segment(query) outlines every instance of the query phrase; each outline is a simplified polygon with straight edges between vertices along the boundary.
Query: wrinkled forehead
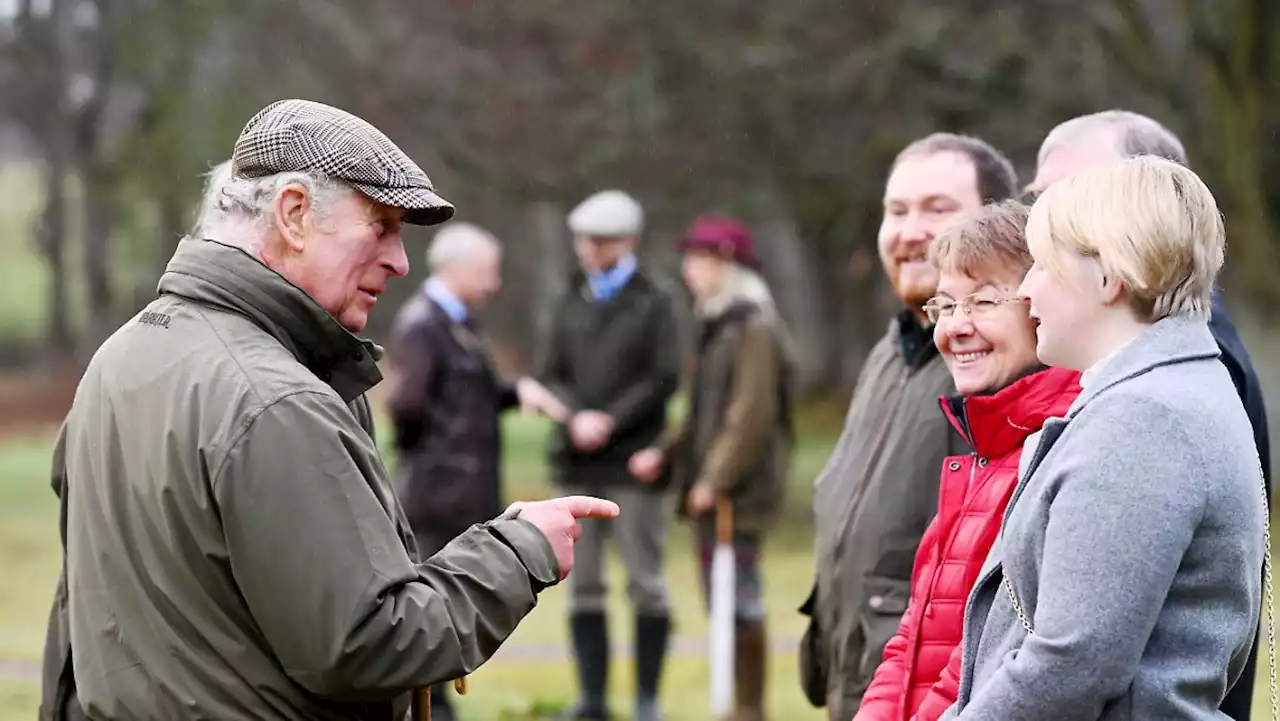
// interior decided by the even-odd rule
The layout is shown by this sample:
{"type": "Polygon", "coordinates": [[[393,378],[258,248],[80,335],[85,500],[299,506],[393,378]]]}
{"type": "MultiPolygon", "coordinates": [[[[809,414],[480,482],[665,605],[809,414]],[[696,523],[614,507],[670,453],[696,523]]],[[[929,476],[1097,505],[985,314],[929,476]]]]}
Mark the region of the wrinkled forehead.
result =
{"type": "Polygon", "coordinates": [[[948,198],[960,203],[980,203],[977,170],[971,158],[963,153],[952,151],[940,151],[931,153],[914,153],[901,158],[892,169],[886,183],[884,194],[884,203],[916,204],[930,198],[948,198]]]}

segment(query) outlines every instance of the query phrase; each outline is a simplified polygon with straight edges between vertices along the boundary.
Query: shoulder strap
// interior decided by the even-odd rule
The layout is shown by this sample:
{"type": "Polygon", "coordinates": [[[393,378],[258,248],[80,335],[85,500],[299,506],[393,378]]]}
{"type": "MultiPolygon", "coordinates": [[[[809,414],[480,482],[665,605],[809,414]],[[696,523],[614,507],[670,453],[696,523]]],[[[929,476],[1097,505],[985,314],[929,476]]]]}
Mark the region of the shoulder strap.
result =
{"type": "Polygon", "coordinates": [[[1269,718],[1273,721],[1280,720],[1280,698],[1277,693],[1278,685],[1277,681],[1274,600],[1269,509],[1269,500],[1266,488],[1266,480],[1261,468],[1261,461],[1259,457],[1259,478],[1263,497],[1264,529],[1264,587],[1262,616],[1267,645],[1271,712],[1269,718]]]}

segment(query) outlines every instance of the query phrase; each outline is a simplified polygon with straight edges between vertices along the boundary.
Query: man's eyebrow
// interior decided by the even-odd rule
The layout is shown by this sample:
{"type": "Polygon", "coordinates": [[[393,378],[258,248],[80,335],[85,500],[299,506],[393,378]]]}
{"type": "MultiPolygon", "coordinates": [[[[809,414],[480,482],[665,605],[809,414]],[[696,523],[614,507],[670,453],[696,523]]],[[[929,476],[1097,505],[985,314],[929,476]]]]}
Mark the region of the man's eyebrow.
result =
{"type": "Polygon", "coordinates": [[[883,205],[888,205],[892,203],[899,203],[908,204],[914,200],[921,203],[940,200],[945,200],[951,202],[959,202],[956,197],[944,192],[935,192],[916,198],[903,198],[886,196],[882,201],[883,205]]]}

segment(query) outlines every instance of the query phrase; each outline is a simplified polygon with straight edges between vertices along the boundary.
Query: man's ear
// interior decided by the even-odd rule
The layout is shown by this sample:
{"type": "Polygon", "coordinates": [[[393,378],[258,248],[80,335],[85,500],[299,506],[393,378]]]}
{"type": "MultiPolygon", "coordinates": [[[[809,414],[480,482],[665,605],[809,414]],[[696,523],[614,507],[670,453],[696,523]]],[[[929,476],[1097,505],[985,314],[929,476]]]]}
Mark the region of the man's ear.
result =
{"type": "Polygon", "coordinates": [[[287,248],[295,252],[301,252],[305,245],[309,212],[311,207],[311,198],[306,188],[298,183],[289,183],[277,193],[273,207],[276,228],[283,240],[287,248]]]}

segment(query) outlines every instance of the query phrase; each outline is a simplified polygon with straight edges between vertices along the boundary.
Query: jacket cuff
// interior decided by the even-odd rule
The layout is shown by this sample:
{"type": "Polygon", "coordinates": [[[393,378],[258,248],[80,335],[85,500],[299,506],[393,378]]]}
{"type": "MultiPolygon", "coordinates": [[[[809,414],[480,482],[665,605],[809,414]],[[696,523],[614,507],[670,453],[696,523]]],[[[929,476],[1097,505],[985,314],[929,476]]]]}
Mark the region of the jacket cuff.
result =
{"type": "Polygon", "coordinates": [[[488,524],[489,529],[498,539],[511,548],[528,571],[534,592],[538,593],[559,583],[561,575],[559,566],[550,543],[539,529],[530,522],[520,519],[511,519],[505,516],[488,524]]]}

